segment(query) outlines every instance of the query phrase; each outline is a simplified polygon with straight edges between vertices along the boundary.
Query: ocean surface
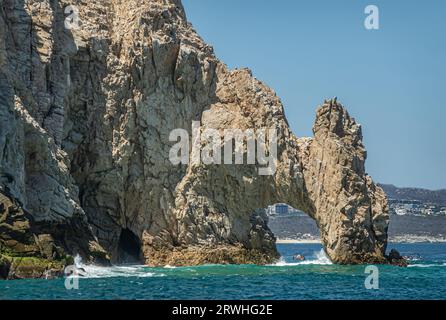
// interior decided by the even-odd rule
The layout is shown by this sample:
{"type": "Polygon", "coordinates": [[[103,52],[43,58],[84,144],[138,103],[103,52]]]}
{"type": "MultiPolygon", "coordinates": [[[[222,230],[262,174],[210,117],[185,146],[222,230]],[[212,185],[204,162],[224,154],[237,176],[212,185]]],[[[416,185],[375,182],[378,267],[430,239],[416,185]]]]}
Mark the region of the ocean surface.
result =
{"type": "Polygon", "coordinates": [[[211,265],[196,267],[173,268],[168,266],[163,268],[149,268],[142,266],[120,266],[106,268],[91,266],[82,266],[87,273],[85,277],[79,279],[79,289],[66,290],[65,282],[73,284],[73,279],[0,281],[0,299],[167,299],[354,299],[446,299],[446,243],[412,243],[410,244],[390,244],[388,249],[395,248],[403,255],[411,257],[409,268],[402,268],[390,266],[379,266],[379,289],[367,290],[365,284],[366,278],[370,275],[365,273],[365,266],[341,266],[331,264],[324,254],[320,244],[279,244],[278,248],[282,255],[281,261],[276,264],[268,266],[251,266],[211,265]],[[296,254],[304,254],[308,260],[296,263],[291,257],[296,254]]]}

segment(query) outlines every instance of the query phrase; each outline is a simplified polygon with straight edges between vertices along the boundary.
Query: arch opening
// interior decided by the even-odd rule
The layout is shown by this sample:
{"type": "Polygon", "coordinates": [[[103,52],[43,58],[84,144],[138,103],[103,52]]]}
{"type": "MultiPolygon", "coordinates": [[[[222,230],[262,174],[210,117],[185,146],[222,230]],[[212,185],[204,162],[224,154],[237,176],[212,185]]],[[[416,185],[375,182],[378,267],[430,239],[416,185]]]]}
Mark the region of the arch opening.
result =
{"type": "Polygon", "coordinates": [[[276,203],[278,204],[271,205],[266,208],[266,213],[268,217],[268,226],[278,241],[291,241],[314,242],[321,242],[321,237],[320,230],[315,220],[308,214],[285,203],[276,203]]]}

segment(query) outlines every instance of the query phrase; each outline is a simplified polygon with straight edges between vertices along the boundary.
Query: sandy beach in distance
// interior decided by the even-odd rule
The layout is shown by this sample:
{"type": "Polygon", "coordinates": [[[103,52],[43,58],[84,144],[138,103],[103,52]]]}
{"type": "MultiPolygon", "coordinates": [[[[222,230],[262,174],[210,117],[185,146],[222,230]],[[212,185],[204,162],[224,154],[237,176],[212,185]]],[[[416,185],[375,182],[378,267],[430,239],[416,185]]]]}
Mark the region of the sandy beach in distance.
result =
{"type": "Polygon", "coordinates": [[[320,239],[313,239],[315,240],[307,239],[300,240],[290,239],[277,239],[276,243],[279,244],[317,244],[321,243],[320,239]]]}

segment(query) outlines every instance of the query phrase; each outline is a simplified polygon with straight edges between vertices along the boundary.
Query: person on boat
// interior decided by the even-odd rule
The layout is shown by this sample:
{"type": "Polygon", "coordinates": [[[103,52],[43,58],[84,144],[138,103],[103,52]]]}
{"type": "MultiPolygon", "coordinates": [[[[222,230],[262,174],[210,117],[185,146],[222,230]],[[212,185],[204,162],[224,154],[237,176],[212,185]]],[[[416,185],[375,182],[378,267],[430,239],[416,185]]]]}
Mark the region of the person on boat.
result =
{"type": "Polygon", "coordinates": [[[298,255],[293,256],[293,260],[298,261],[304,261],[305,259],[306,258],[302,255],[300,254],[296,254],[298,255]]]}

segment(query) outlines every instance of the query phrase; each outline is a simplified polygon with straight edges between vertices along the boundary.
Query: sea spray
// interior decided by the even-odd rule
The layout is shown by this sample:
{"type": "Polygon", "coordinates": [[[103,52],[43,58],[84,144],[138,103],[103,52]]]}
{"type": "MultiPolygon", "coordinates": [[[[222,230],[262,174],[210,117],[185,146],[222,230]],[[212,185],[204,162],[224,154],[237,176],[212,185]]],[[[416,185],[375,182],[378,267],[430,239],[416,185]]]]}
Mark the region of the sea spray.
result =
{"type": "Polygon", "coordinates": [[[331,265],[332,263],[328,257],[323,249],[320,250],[315,252],[314,252],[310,259],[304,261],[294,262],[287,262],[284,257],[281,257],[279,261],[276,263],[269,266],[272,266],[280,267],[287,266],[310,265],[331,265]]]}
{"type": "Polygon", "coordinates": [[[79,254],[77,254],[74,259],[74,264],[77,269],[78,267],[78,269],[83,267],[82,258],[79,254]]]}

